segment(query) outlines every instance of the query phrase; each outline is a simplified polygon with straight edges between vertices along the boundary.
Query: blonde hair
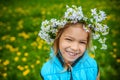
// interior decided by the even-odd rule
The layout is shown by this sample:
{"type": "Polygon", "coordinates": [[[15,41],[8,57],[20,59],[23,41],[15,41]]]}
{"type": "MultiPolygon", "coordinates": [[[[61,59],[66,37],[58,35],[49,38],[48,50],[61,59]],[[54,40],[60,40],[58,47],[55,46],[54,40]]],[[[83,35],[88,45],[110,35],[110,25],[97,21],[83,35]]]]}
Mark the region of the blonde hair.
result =
{"type": "MultiPolygon", "coordinates": [[[[56,35],[56,37],[53,43],[53,47],[55,55],[58,53],[59,49],[59,40],[62,34],[68,27],[79,24],[82,24],[82,26],[86,26],[85,22],[78,22],[76,23],[67,23],[64,27],[59,29],[56,35]]],[[[88,45],[87,43],[87,48],[89,48],[90,44],[91,36],[91,31],[89,29],[90,32],[88,32],[88,36],[87,41],[88,45]]]]}

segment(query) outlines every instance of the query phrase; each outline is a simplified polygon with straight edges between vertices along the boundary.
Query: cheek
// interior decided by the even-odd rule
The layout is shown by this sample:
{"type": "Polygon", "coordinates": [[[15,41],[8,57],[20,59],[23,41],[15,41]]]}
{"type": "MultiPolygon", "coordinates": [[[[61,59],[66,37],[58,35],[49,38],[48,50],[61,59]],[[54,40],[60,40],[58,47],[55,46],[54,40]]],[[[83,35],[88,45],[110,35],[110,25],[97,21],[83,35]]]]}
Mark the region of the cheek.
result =
{"type": "Polygon", "coordinates": [[[80,49],[83,54],[86,49],[86,46],[80,45],[80,49]]]}
{"type": "Polygon", "coordinates": [[[70,45],[64,40],[60,40],[59,44],[59,48],[62,53],[65,49],[66,48],[70,45]]]}
{"type": "Polygon", "coordinates": [[[66,47],[67,45],[65,41],[61,41],[60,43],[59,41],[59,48],[62,49],[66,47]]]}

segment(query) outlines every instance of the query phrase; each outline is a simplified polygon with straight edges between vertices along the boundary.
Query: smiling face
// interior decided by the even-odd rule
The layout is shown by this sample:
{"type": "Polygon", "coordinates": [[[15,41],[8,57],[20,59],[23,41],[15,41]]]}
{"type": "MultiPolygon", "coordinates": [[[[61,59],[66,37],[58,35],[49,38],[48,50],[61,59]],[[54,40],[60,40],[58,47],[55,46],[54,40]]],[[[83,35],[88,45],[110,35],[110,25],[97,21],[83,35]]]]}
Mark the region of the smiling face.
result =
{"type": "Polygon", "coordinates": [[[59,39],[59,49],[66,63],[71,63],[75,61],[75,60],[81,56],[82,56],[86,49],[88,42],[87,38],[88,40],[88,33],[81,27],[84,25],[80,24],[75,24],[73,25],[72,25],[65,29],[63,33],[61,35],[59,39]]]}

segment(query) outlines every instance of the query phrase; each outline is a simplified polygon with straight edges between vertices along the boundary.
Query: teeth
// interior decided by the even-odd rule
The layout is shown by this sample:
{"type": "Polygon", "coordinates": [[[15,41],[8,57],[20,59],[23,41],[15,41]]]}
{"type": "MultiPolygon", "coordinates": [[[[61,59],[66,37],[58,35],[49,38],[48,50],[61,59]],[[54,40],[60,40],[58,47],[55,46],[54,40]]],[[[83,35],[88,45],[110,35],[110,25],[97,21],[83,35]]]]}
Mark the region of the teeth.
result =
{"type": "Polygon", "coordinates": [[[69,52],[67,53],[71,56],[76,56],[78,54],[76,53],[69,52]]]}

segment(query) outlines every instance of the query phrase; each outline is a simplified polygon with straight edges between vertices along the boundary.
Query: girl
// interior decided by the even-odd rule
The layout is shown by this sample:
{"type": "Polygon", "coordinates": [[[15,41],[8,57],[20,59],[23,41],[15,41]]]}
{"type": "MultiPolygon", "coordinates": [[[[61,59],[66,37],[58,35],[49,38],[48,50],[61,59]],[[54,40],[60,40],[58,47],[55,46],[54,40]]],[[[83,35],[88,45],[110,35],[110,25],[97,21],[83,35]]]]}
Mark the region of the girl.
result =
{"type": "MultiPolygon", "coordinates": [[[[42,25],[39,35],[48,42],[53,41],[53,45],[51,49],[51,55],[52,53],[51,59],[44,64],[42,68],[40,73],[43,79],[44,80],[99,80],[99,70],[96,61],[88,55],[88,50],[91,38],[92,30],[95,34],[96,29],[95,31],[92,23],[88,25],[87,20],[84,19],[87,18],[83,16],[81,9],[81,7],[72,6],[72,8],[71,8],[67,6],[68,9],[67,10],[65,13],[65,15],[64,20],[58,21],[56,19],[52,19],[50,22],[48,21],[43,22],[42,25]],[[74,15],[70,16],[69,11],[74,15]],[[76,17],[75,15],[76,13],[77,15],[76,17]],[[69,10],[72,9],[71,11],[69,10]],[[79,11],[79,16],[78,14],[79,11]],[[66,15],[68,14],[69,16],[66,15]],[[46,28],[43,28],[44,27],[46,28]],[[49,39],[50,38],[52,39],[49,39]]],[[[106,32],[105,30],[104,34],[106,32]]],[[[94,25],[95,27],[95,24],[94,25]]]]}

